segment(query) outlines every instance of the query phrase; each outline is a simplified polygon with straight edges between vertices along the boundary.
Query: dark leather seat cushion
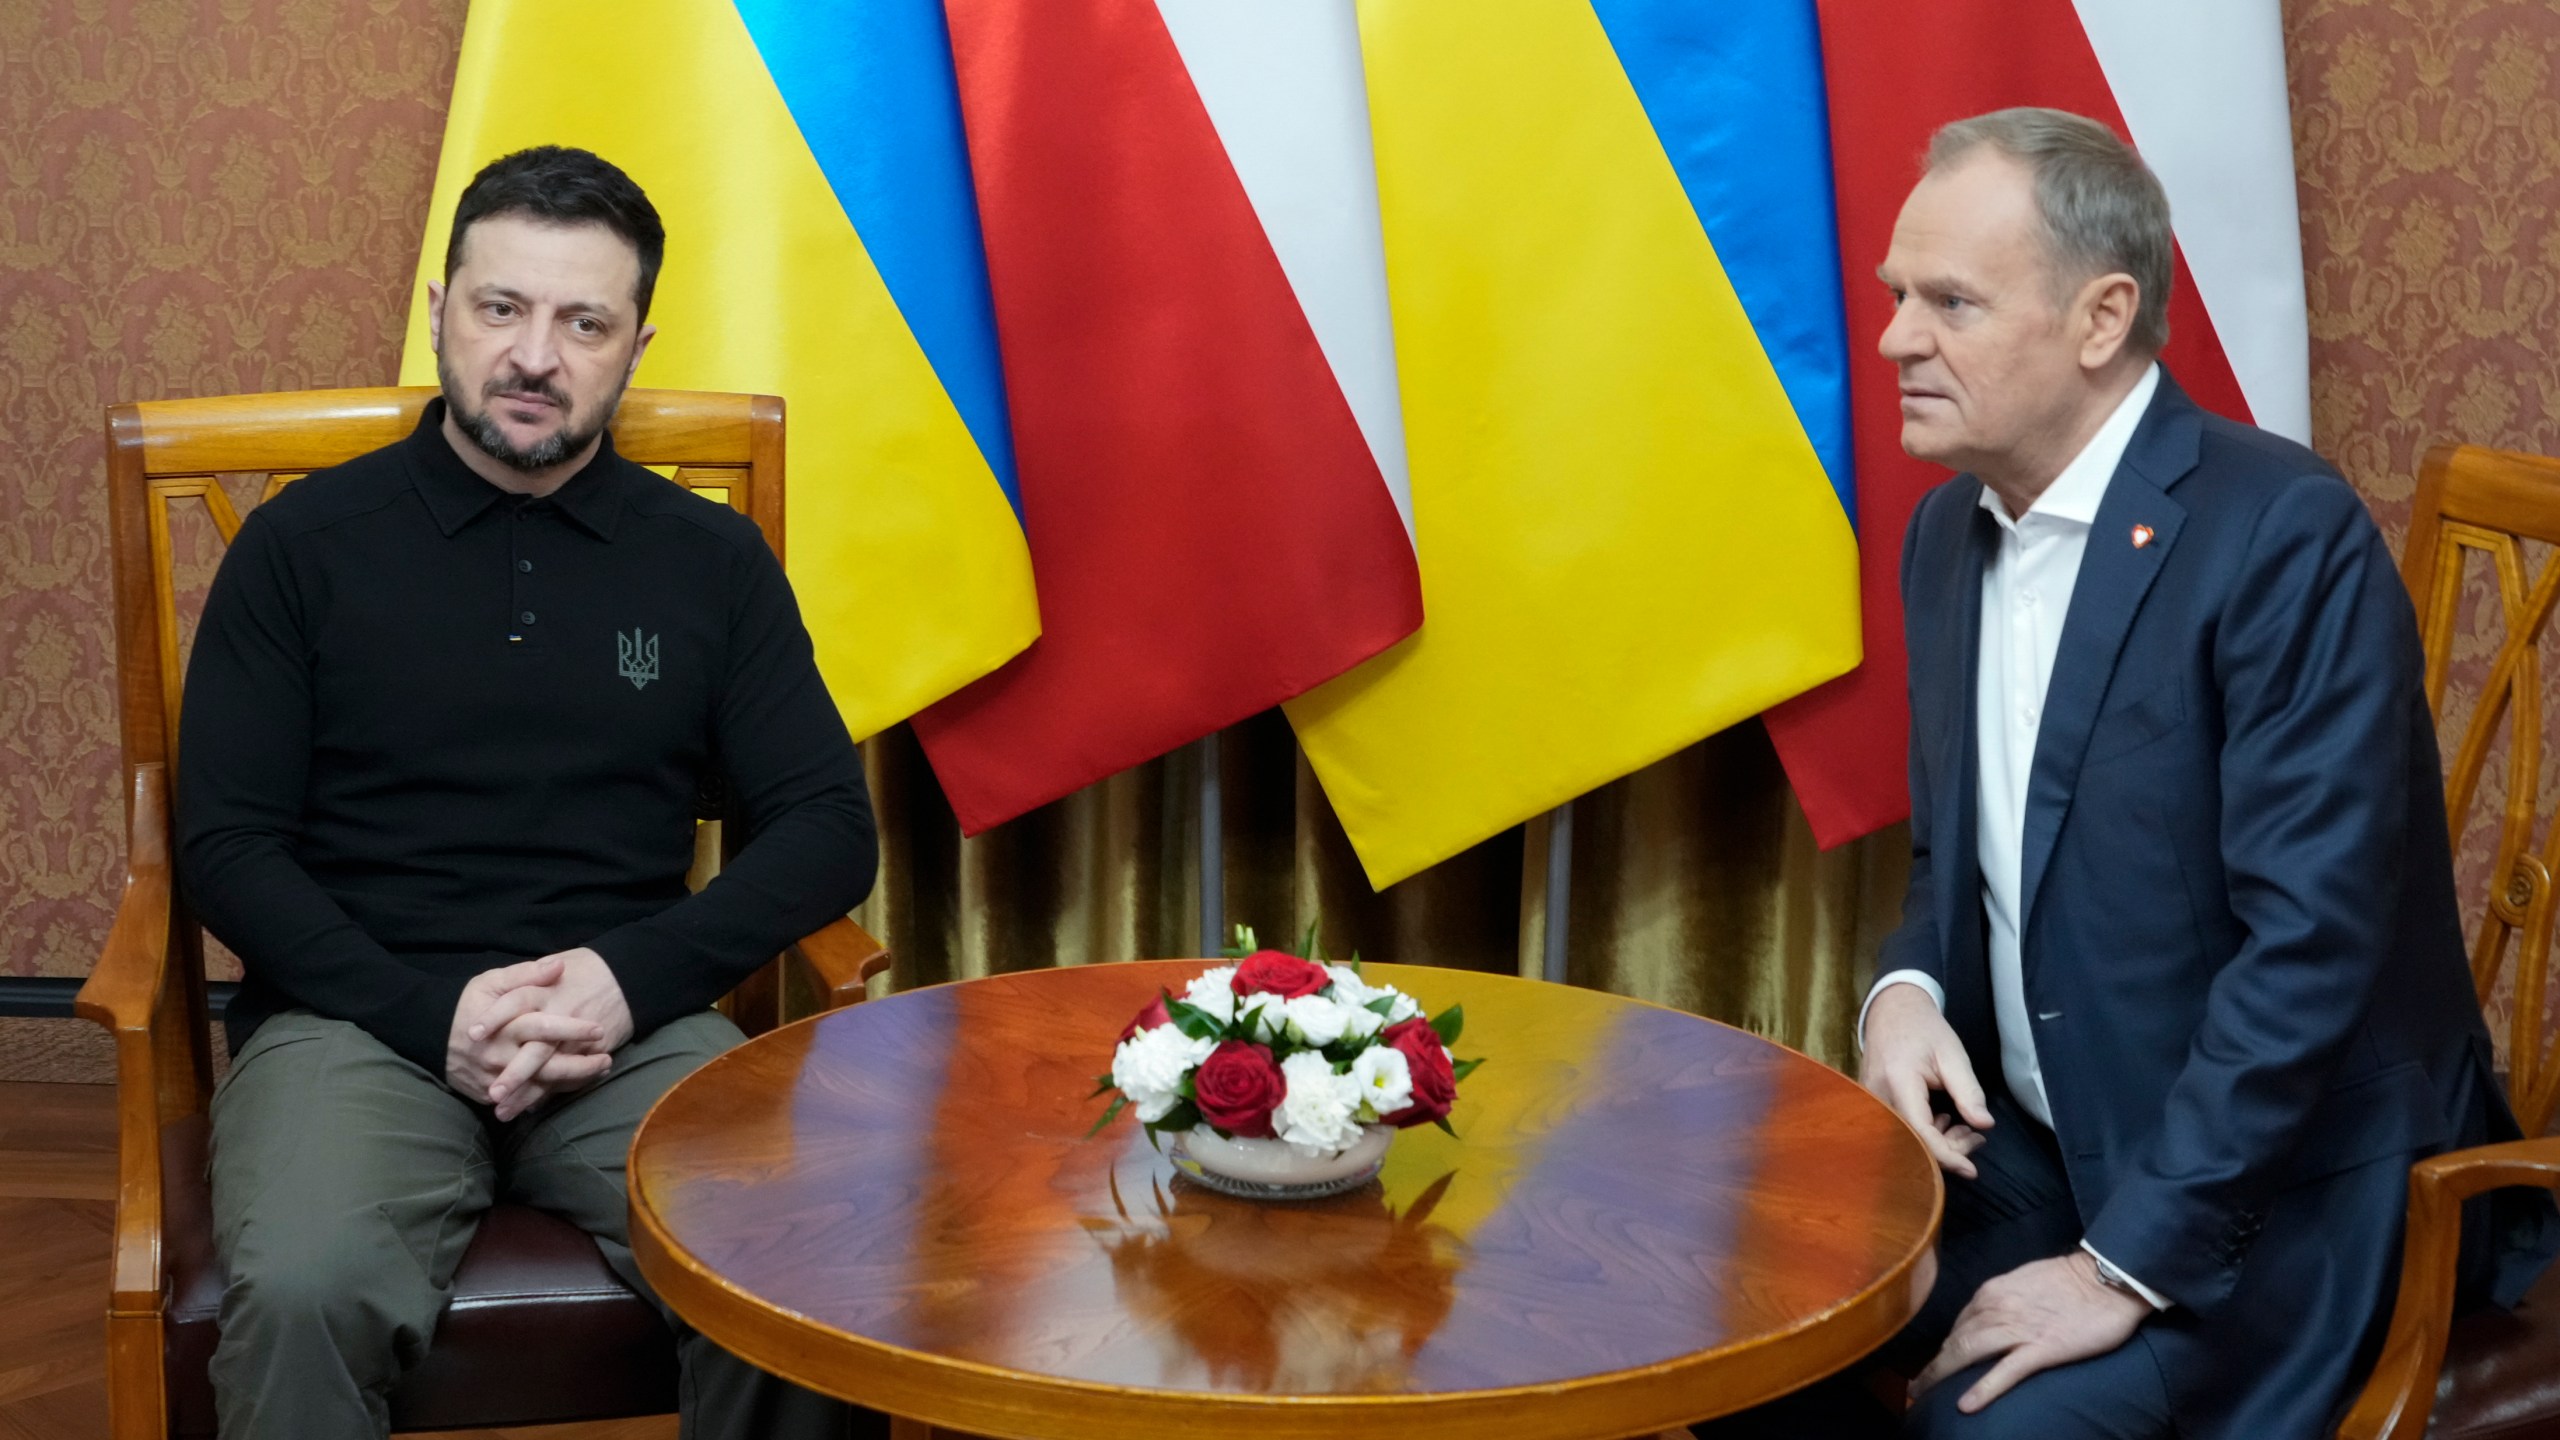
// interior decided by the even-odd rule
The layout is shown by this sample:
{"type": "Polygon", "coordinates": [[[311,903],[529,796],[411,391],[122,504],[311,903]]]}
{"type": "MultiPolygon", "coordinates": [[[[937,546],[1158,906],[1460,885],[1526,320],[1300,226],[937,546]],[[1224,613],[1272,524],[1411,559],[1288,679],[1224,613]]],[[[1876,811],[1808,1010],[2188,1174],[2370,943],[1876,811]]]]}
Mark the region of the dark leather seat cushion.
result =
{"type": "Polygon", "coordinates": [[[2428,1432],[2434,1440],[2560,1440],[2560,1264],[2547,1271],[2514,1312],[2486,1310],[2459,1318],[2453,1326],[2445,1366],[2428,1432]]]}
{"type": "MultiPolygon", "coordinates": [[[[654,1307],[615,1277],[590,1238],[554,1215],[503,1203],[486,1215],[458,1270],[451,1299],[426,1357],[405,1377],[391,1399],[393,1428],[438,1430],[536,1424],[660,1413],[676,1408],[677,1376],[673,1338],[654,1307]]],[[[165,1250],[172,1296],[164,1347],[172,1434],[212,1437],[216,1423],[207,1367],[215,1345],[223,1279],[211,1240],[203,1121],[171,1130],[163,1158],[167,1178],[165,1250]]]]}

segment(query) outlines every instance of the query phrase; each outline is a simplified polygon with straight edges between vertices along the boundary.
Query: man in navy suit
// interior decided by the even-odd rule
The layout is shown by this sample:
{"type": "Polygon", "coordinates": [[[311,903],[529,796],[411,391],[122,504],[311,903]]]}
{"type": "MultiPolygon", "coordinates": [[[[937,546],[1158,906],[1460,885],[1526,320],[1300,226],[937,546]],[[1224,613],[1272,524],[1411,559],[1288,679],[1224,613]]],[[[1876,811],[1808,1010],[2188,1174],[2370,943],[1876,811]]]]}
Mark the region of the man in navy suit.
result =
{"type": "MultiPolygon", "coordinates": [[[[1879,272],[1897,302],[1880,349],[1900,370],[1904,447],[1966,473],[1925,497],[1907,529],[1903,573],[1911,679],[1913,867],[1905,909],[1861,1018],[1864,1082],[1917,1127],[1950,1178],[1936,1289],[1911,1334],[1928,1363],[1906,1426],[1922,1435],[2309,1437],[2329,1432],[2371,1360],[2397,1272],[2407,1166],[2427,1153],[2514,1136],[2464,964],[2435,745],[2413,615],[2383,542],[2354,492],[2308,449],[2197,409],[2159,366],[2173,251],[2166,198],[2138,156],[2101,125],[2060,112],[2016,109],[1941,130],[1879,272]]],[[[2544,1203],[2519,1199],[2466,1253],[2473,1294],[2520,1295],[2558,1239],[2544,1203]]]]}

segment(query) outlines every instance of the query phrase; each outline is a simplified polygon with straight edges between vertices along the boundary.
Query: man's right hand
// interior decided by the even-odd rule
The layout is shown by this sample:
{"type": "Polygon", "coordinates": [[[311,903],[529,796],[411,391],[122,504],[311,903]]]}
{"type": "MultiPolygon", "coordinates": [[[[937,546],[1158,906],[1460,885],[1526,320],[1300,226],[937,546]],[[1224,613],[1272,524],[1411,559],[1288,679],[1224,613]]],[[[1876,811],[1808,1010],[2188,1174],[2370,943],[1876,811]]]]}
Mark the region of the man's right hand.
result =
{"type": "Polygon", "coordinates": [[[611,1066],[611,1056],[600,1048],[604,1030],[596,1023],[522,1006],[500,1004],[512,992],[557,984],[564,966],[555,956],[484,971],[466,985],[449,1030],[446,1079],[452,1090],[477,1103],[494,1105],[501,1120],[513,1120],[554,1090],[570,1090],[595,1080],[611,1066]],[[513,1069],[517,1078],[493,1101],[490,1088],[513,1069]]]}
{"type": "Polygon", "coordinates": [[[1984,1143],[1984,1134],[1994,1123],[1965,1048],[1928,993],[1915,985],[1897,982],[1876,994],[1866,1010],[1861,1083],[1913,1126],[1943,1170],[1970,1179],[1977,1174],[1969,1155],[1984,1143]],[[1958,1112],[1954,1120],[1934,1113],[1929,1096],[1939,1090],[1947,1094],[1958,1112]]]}

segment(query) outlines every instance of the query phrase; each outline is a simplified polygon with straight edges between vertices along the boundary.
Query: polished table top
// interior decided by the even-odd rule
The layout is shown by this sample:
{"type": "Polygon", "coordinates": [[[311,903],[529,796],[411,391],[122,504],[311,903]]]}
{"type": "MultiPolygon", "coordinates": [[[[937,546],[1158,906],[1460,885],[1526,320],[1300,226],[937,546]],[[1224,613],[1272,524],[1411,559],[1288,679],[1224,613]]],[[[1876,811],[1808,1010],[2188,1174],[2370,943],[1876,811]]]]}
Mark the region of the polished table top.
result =
{"type": "Polygon", "coordinates": [[[1451,1115],[1456,1138],[1426,1126],[1398,1134],[1378,1185],[1327,1201],[1275,1205],[1228,1198],[1183,1181],[1127,1115],[1088,1140],[1106,1101],[1089,1097],[1129,1016],[1213,962],[1170,960],[1027,972],[901,993],[784,1027],[721,1057],[670,1091],[635,1137],[630,1173],[634,1244],[644,1273],[680,1313],[731,1350],[812,1387],[947,1427],[1030,1440],[1157,1434],[1598,1437],[1628,1435],[1744,1407],[1841,1368],[1889,1336],[1917,1307],[1942,1199],[1936,1171],[1915,1135],[1843,1075],[1743,1031],[1601,993],[1502,976],[1411,966],[1365,966],[1436,1012],[1464,1003],[1463,1056],[1486,1056],[1451,1115]]]}

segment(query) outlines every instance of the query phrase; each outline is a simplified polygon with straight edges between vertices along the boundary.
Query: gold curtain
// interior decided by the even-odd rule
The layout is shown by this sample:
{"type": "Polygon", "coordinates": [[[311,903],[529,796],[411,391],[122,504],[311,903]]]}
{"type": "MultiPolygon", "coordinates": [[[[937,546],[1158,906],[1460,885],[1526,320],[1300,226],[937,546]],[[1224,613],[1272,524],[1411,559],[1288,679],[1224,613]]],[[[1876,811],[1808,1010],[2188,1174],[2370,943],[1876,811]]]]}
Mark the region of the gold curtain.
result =
{"type": "MultiPolygon", "coordinates": [[[[1837,1066],[1852,1063],[1852,1028],[1877,948],[1898,910],[1909,846],[1902,826],[1828,852],[1818,851],[1762,728],[1750,723],[1576,800],[1570,853],[1568,979],[1739,1024],[1837,1066]]],[[[1195,745],[1111,778],[975,838],[963,839],[911,731],[899,726],[865,745],[883,847],[880,884],[857,916],[893,947],[899,988],[1031,967],[1199,954],[1201,746],[1195,745]]],[[[1315,923],[1327,954],[1537,974],[1544,954],[1546,822],[1516,828],[1382,892],[1373,892],[1283,718],[1275,710],[1222,732],[1217,747],[1224,917],[1290,943],[1315,923]]]]}

